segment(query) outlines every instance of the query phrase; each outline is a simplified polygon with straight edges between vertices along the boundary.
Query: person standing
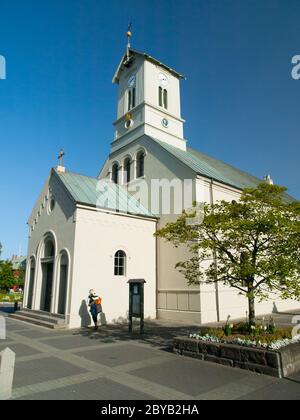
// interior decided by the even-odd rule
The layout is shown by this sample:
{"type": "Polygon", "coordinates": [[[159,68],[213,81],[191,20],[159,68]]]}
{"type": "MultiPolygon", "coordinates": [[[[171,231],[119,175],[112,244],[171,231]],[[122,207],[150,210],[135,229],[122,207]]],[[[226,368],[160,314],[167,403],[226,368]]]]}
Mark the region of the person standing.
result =
{"type": "Polygon", "coordinates": [[[88,303],[88,305],[90,308],[91,315],[95,326],[94,329],[95,331],[98,330],[98,316],[102,311],[102,300],[100,296],[95,292],[92,288],[89,292],[88,303]]]}

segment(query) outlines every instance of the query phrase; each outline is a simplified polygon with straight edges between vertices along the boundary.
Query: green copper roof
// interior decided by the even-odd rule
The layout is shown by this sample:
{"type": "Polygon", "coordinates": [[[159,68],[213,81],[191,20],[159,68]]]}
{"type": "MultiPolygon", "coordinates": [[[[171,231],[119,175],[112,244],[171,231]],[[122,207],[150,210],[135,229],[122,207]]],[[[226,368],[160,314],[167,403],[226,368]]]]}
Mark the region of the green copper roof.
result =
{"type": "Polygon", "coordinates": [[[234,187],[238,189],[242,189],[248,187],[253,187],[262,181],[262,180],[222,162],[190,148],[185,151],[158,140],[157,139],[153,139],[162,147],[198,174],[208,178],[213,179],[234,187]]]}
{"type": "Polygon", "coordinates": [[[150,217],[155,217],[122,187],[107,181],[81,175],[69,172],[62,173],[54,169],[53,172],[62,182],[76,203],[99,208],[100,209],[106,209],[122,213],[150,217]]]}
{"type": "MultiPolygon", "coordinates": [[[[210,179],[226,184],[241,190],[245,188],[251,188],[256,187],[259,183],[263,182],[263,180],[251,175],[232,166],[193,149],[189,148],[185,151],[153,138],[151,138],[162,147],[198,174],[210,179]]],[[[286,201],[289,202],[295,201],[295,199],[286,193],[284,195],[286,201]]]]}

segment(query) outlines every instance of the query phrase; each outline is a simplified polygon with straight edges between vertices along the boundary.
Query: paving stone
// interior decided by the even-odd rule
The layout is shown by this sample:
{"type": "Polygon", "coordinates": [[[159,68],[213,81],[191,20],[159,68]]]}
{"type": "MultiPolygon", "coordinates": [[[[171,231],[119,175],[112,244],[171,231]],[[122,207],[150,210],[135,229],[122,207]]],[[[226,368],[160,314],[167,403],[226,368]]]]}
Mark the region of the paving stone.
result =
{"type": "Polygon", "coordinates": [[[51,337],[52,334],[53,336],[53,332],[51,331],[44,331],[39,329],[36,329],[32,330],[18,331],[18,334],[27,338],[30,338],[35,339],[40,338],[51,337]]]}
{"type": "Polygon", "coordinates": [[[285,380],[280,380],[275,383],[260,389],[261,390],[251,392],[240,399],[244,400],[300,400],[300,382],[293,382],[285,380]]]}
{"type": "Polygon", "coordinates": [[[75,375],[86,372],[86,370],[66,362],[54,357],[46,358],[17,363],[15,369],[14,388],[19,387],[35,384],[65,377],[75,375]]]}
{"type": "Polygon", "coordinates": [[[33,400],[98,400],[96,401],[103,400],[153,400],[153,397],[124,386],[105,378],[100,378],[102,379],[95,380],[50,391],[34,394],[30,397],[22,398],[20,399],[33,400]]]}
{"type": "Polygon", "coordinates": [[[14,343],[5,345],[0,342],[0,352],[6,348],[7,347],[9,347],[12,351],[16,353],[16,357],[32,356],[33,355],[40,354],[41,352],[27,345],[25,345],[21,343],[14,343]]]}
{"type": "Polygon", "coordinates": [[[90,350],[82,352],[78,352],[77,355],[85,358],[92,361],[111,367],[123,365],[129,363],[136,362],[157,356],[158,351],[150,348],[145,348],[140,346],[136,346],[131,344],[126,344],[119,346],[106,348],[104,347],[100,347],[96,350],[90,350]]]}
{"type": "Polygon", "coordinates": [[[72,335],[68,337],[64,337],[66,336],[60,338],[56,336],[53,337],[53,339],[48,339],[44,341],[40,340],[49,346],[55,347],[56,349],[63,350],[68,350],[77,349],[81,347],[93,346],[98,345],[99,345],[99,347],[106,344],[100,340],[96,338],[91,338],[94,336],[88,337],[84,337],[79,335],[75,336],[76,335],[72,335]]]}
{"type": "Polygon", "coordinates": [[[6,323],[7,327],[7,331],[10,332],[21,331],[30,330],[30,328],[25,325],[23,325],[20,323],[16,323],[9,320],[8,319],[6,323]]]}
{"type": "Polygon", "coordinates": [[[197,360],[185,358],[178,356],[178,358],[149,368],[144,368],[130,372],[131,374],[174,389],[181,392],[194,396],[203,393],[231,382],[245,377],[249,374],[241,370],[236,370],[219,365],[197,360]]]}

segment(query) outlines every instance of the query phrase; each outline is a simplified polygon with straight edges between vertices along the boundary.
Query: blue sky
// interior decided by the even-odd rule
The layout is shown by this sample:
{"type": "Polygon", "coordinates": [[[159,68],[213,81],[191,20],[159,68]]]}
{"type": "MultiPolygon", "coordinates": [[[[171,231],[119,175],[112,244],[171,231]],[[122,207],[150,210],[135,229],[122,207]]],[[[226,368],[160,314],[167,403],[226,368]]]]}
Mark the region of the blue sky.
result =
{"type": "Polygon", "coordinates": [[[125,33],[129,19],[133,22],[133,47],[145,51],[186,75],[187,80],[182,82],[182,112],[186,120],[185,135],[191,146],[260,177],[270,173],[277,183],[288,187],[291,194],[300,199],[300,180],[298,159],[300,154],[299,131],[299,104],[300,82],[291,78],[291,58],[300,52],[300,0],[126,0],[0,0],[0,55],[5,56],[7,64],[7,80],[0,80],[0,142],[1,146],[0,185],[1,196],[0,215],[0,240],[4,247],[4,258],[20,251],[26,254],[27,240],[27,219],[52,166],[57,164],[57,157],[61,146],[66,150],[65,164],[69,170],[89,175],[96,176],[109,151],[109,145],[113,138],[113,121],[116,116],[116,87],[110,82],[126,45],[125,33]]]}

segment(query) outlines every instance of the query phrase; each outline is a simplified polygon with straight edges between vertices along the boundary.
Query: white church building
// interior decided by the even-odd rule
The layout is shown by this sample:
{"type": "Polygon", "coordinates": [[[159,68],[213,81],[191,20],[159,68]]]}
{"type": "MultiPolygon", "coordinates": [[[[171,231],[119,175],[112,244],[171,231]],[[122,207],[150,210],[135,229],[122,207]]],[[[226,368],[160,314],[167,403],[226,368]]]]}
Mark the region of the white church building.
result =
{"type": "MultiPolygon", "coordinates": [[[[184,135],[184,120],[181,115],[180,96],[180,83],[183,78],[181,74],[149,55],[137,51],[128,46],[112,80],[118,86],[117,118],[114,124],[115,132],[109,155],[97,177],[93,178],[70,172],[61,165],[52,169],[28,221],[29,229],[28,258],[23,310],[14,315],[18,319],[56,328],[75,328],[89,325],[91,321],[86,303],[89,289],[95,289],[103,299],[103,322],[113,323],[127,321],[129,306],[129,279],[145,279],[145,319],[164,319],[198,324],[225,320],[229,314],[232,318],[246,317],[247,301],[234,290],[222,285],[198,285],[188,286],[185,279],[175,268],[175,264],[188,256],[185,248],[175,248],[154,236],[155,232],[167,222],[176,220],[183,208],[189,208],[194,201],[213,203],[217,201],[238,199],[243,188],[256,186],[262,180],[188,147],[184,135]]],[[[257,305],[257,314],[272,312],[273,308],[284,310],[297,308],[296,302],[278,300],[275,295],[271,300],[257,305]]]]}

